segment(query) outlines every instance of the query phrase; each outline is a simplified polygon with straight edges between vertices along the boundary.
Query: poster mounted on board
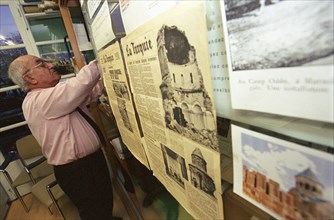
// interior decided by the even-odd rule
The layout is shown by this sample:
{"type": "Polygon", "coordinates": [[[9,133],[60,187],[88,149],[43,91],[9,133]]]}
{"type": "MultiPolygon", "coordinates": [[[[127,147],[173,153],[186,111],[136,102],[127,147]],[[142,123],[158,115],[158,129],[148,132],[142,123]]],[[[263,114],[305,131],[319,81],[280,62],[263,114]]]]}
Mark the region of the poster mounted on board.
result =
{"type": "Polygon", "coordinates": [[[121,43],[124,53],[124,57],[129,76],[131,89],[143,132],[149,163],[153,173],[167,189],[192,216],[197,219],[223,219],[223,213],[220,162],[220,155],[217,138],[216,117],[212,88],[205,10],[204,1],[184,1],[164,13],[145,23],[121,39],[121,43]]]}
{"type": "Polygon", "coordinates": [[[105,0],[99,8],[96,13],[97,13],[93,20],[91,25],[93,38],[95,43],[96,49],[99,50],[107,44],[109,43],[116,38],[115,34],[114,33],[112,24],[111,19],[111,17],[109,9],[108,2],[105,0]]]}
{"type": "Polygon", "coordinates": [[[132,33],[131,32],[147,21],[157,16],[163,12],[174,6],[179,3],[180,0],[170,0],[166,1],[152,0],[147,1],[129,0],[119,0],[121,14],[126,34],[132,33]]]}
{"type": "Polygon", "coordinates": [[[314,0],[304,1],[281,1],[247,0],[243,1],[233,0],[225,0],[221,4],[227,49],[231,91],[232,108],[256,111],[327,122],[333,122],[334,118],[333,114],[334,56],[334,5],[334,1],[318,1],[314,0]]]}

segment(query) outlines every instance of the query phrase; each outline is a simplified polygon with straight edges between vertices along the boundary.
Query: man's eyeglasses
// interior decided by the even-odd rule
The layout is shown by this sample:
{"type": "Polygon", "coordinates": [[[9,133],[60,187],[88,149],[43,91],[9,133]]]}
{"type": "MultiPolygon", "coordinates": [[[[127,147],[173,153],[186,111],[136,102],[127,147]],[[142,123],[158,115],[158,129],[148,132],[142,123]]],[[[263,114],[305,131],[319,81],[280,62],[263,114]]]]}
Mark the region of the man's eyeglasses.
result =
{"type": "Polygon", "coordinates": [[[28,73],[37,68],[42,67],[47,68],[48,63],[50,63],[50,61],[42,60],[43,59],[36,61],[39,62],[38,64],[28,69],[23,75],[27,74],[28,73]]]}

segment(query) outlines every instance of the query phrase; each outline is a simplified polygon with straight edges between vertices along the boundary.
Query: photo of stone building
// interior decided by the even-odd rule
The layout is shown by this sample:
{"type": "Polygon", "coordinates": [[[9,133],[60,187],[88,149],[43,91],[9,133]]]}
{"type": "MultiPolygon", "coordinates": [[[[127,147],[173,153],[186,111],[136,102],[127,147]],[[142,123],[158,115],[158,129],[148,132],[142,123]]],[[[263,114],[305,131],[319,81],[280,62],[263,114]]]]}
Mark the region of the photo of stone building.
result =
{"type": "Polygon", "coordinates": [[[133,132],[133,131],[129,118],[128,113],[126,107],[126,101],[119,98],[117,98],[117,100],[119,111],[121,115],[124,126],[130,131],[133,132]]]}
{"type": "Polygon", "coordinates": [[[309,168],[295,175],[295,186],[286,192],[282,191],[279,183],[268,178],[266,176],[259,172],[247,169],[244,165],[243,170],[243,192],[252,199],[285,219],[333,219],[334,213],[334,209],[332,203],[323,199],[323,193],[324,187],[319,180],[315,173],[309,168]]]}
{"type": "Polygon", "coordinates": [[[216,189],[215,186],[213,179],[208,175],[207,170],[207,163],[204,158],[200,150],[201,149],[196,148],[192,153],[191,156],[192,162],[189,166],[190,173],[190,177],[192,185],[201,190],[214,197],[214,193],[216,189]]]}
{"type": "Polygon", "coordinates": [[[114,81],[112,85],[113,87],[113,89],[117,97],[118,96],[119,98],[123,98],[129,100],[130,100],[129,91],[125,82],[120,82],[114,81]]]}
{"type": "Polygon", "coordinates": [[[161,148],[164,161],[165,169],[168,176],[170,177],[183,188],[185,187],[184,184],[184,180],[188,181],[188,178],[186,168],[185,159],[167,147],[161,144],[161,148]]]}
{"type": "MultiPolygon", "coordinates": [[[[212,100],[205,88],[201,71],[196,58],[196,50],[189,42],[185,34],[175,26],[169,27],[163,24],[163,27],[159,30],[157,40],[159,61],[160,65],[162,81],[160,88],[162,96],[165,113],[165,121],[168,128],[212,149],[218,150],[214,109],[212,100]]],[[[206,75],[211,73],[202,73],[206,75]]]]}

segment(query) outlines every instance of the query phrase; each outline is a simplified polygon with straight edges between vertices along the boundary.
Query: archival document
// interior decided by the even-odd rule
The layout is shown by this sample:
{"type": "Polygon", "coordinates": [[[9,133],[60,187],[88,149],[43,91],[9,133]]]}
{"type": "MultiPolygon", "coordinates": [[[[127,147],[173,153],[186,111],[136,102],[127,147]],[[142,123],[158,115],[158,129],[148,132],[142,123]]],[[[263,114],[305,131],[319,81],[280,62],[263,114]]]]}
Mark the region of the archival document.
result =
{"type": "Polygon", "coordinates": [[[293,220],[304,219],[306,215],[308,219],[332,219],[334,212],[333,182],[334,176],[334,159],[332,154],[288,141],[243,128],[232,124],[233,160],[233,173],[234,179],[233,184],[234,192],[268,213],[277,219],[289,219],[293,220]]]}
{"type": "Polygon", "coordinates": [[[120,4],[121,14],[124,26],[125,32],[128,34],[135,29],[147,21],[151,19],[179,3],[179,0],[170,0],[166,1],[152,0],[147,1],[129,0],[120,0],[119,2],[120,4]]]}
{"type": "Polygon", "coordinates": [[[226,49],[225,44],[223,24],[221,17],[221,11],[220,4],[224,4],[219,1],[212,0],[210,1],[205,1],[207,19],[209,56],[210,56],[210,66],[212,79],[214,100],[217,116],[231,119],[231,109],[232,111],[230,92],[230,84],[226,54],[226,49]]]}
{"type": "Polygon", "coordinates": [[[198,34],[207,32],[204,3],[200,1],[183,2],[141,26],[122,39],[121,43],[136,107],[144,136],[148,159],[154,174],[191,215],[198,219],[217,219],[223,217],[221,190],[220,157],[217,137],[216,118],[212,89],[207,34],[198,34]]]}
{"type": "Polygon", "coordinates": [[[119,43],[116,41],[115,43],[102,50],[98,54],[103,73],[104,85],[105,85],[111,107],[116,120],[119,131],[123,142],[137,159],[144,165],[149,168],[148,162],[142,142],[142,137],[136,117],[132,96],[128,82],[125,68],[119,43]]]}
{"type": "MultiPolygon", "coordinates": [[[[90,20],[91,19],[99,6],[102,1],[103,0],[96,0],[92,1],[86,0],[87,5],[87,9],[90,20]]],[[[81,5],[83,4],[82,2],[81,5]]]]}
{"type": "Polygon", "coordinates": [[[334,1],[275,1],[271,4],[264,4],[252,4],[247,1],[224,0],[221,4],[222,17],[227,51],[227,56],[230,80],[232,108],[237,109],[242,109],[289,116],[333,123],[333,117],[334,58],[334,51],[334,1]]]}
{"type": "MultiPolygon", "coordinates": [[[[92,33],[96,48],[99,50],[114,39],[116,38],[115,34],[114,34],[112,26],[111,17],[109,11],[108,1],[104,1],[100,8],[99,9],[91,25],[92,29],[92,33]]],[[[95,2],[93,1],[87,1],[90,2],[95,2]]]]}
{"type": "Polygon", "coordinates": [[[73,23],[73,27],[75,32],[76,37],[80,51],[92,50],[93,48],[91,43],[89,39],[88,40],[87,32],[86,32],[84,24],[77,24],[73,23]]]}

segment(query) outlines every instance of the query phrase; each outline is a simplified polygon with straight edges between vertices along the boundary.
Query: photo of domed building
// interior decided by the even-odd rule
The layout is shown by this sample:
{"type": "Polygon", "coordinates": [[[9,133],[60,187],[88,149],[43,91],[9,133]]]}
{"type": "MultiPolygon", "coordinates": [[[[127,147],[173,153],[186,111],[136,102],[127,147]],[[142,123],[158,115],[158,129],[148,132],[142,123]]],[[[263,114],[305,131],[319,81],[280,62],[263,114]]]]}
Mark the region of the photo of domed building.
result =
{"type": "Polygon", "coordinates": [[[207,163],[204,158],[200,150],[201,149],[196,148],[192,153],[191,156],[192,162],[189,166],[190,173],[190,177],[192,185],[201,190],[214,197],[214,193],[216,189],[214,183],[213,179],[208,175],[207,170],[207,163]]]}

